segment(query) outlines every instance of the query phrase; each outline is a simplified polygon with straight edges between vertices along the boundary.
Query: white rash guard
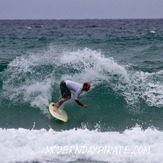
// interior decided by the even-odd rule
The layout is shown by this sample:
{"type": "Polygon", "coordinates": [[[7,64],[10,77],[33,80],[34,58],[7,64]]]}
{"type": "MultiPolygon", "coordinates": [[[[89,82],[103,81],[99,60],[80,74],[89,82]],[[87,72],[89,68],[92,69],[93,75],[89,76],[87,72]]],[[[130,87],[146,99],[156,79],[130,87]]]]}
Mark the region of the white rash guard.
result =
{"type": "Polygon", "coordinates": [[[82,92],[83,86],[82,84],[78,83],[75,82],[70,80],[66,80],[65,82],[68,89],[75,92],[75,98],[77,101],[81,92],[82,92]]]}

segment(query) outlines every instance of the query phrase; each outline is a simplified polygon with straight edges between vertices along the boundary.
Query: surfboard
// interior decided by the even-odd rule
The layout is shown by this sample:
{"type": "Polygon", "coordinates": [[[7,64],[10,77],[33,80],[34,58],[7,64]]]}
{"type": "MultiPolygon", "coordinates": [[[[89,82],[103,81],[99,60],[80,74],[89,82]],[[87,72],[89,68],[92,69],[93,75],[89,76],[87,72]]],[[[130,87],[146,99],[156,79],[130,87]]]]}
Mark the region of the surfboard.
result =
{"type": "Polygon", "coordinates": [[[61,120],[61,121],[63,121],[63,122],[67,122],[68,119],[67,113],[64,110],[60,108],[58,110],[59,113],[58,113],[54,111],[54,107],[53,104],[54,104],[54,102],[52,102],[49,104],[49,110],[52,116],[55,117],[57,119],[61,120]],[[61,113],[59,114],[59,113],[61,113]]]}

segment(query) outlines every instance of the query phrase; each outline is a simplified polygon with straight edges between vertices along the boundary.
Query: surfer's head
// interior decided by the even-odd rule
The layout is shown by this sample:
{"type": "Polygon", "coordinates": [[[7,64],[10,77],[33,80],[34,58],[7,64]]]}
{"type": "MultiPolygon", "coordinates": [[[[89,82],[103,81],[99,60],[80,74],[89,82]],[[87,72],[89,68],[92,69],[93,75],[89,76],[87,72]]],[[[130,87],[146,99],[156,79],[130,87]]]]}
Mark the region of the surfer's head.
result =
{"type": "Polygon", "coordinates": [[[89,90],[91,86],[89,82],[85,82],[83,85],[83,90],[88,91],[89,90]]]}

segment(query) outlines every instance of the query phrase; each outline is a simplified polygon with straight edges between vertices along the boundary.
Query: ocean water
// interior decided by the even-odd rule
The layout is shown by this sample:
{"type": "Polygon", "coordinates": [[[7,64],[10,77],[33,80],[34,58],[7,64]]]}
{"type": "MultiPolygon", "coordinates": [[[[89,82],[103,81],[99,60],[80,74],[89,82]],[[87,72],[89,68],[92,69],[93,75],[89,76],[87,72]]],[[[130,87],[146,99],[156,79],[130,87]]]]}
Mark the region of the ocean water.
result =
{"type": "Polygon", "coordinates": [[[160,163],[163,159],[162,153],[163,145],[163,27],[163,23],[162,19],[153,19],[149,20],[0,20],[0,147],[1,151],[0,158],[0,162],[4,163],[29,162],[36,162],[38,163],[47,162],[131,162],[135,163],[140,162],[156,162],[160,163]],[[61,98],[59,87],[60,82],[65,79],[69,79],[81,83],[87,81],[91,83],[91,88],[89,92],[83,92],[80,97],[80,101],[89,107],[85,109],[74,103],[74,95],[72,92],[72,99],[67,102],[62,106],[67,113],[69,118],[67,123],[62,122],[52,117],[49,112],[48,106],[51,101],[56,102],[61,98]]]}

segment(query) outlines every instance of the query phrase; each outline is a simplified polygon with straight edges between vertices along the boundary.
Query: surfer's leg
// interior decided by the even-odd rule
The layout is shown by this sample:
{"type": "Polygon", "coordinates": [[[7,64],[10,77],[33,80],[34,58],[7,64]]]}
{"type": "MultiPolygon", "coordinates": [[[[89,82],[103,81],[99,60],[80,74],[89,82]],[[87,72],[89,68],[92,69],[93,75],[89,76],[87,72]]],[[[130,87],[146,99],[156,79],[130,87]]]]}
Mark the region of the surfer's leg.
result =
{"type": "Polygon", "coordinates": [[[60,84],[60,89],[62,97],[62,98],[63,99],[59,100],[60,101],[52,105],[56,108],[59,108],[63,103],[71,98],[71,94],[70,90],[66,87],[66,85],[64,81],[63,80],[60,84]]]}
{"type": "Polygon", "coordinates": [[[57,103],[58,107],[59,107],[65,102],[70,99],[71,99],[71,96],[67,96],[69,97],[63,98],[57,103]]]}
{"type": "Polygon", "coordinates": [[[67,96],[69,97],[63,98],[60,100],[58,100],[60,101],[53,105],[57,108],[58,108],[65,102],[70,99],[71,99],[71,96],[67,96]]]}
{"type": "Polygon", "coordinates": [[[66,101],[70,99],[71,97],[71,93],[69,89],[67,87],[65,82],[63,80],[60,84],[60,89],[62,97],[62,99],[56,104],[58,108],[66,101]]]}

